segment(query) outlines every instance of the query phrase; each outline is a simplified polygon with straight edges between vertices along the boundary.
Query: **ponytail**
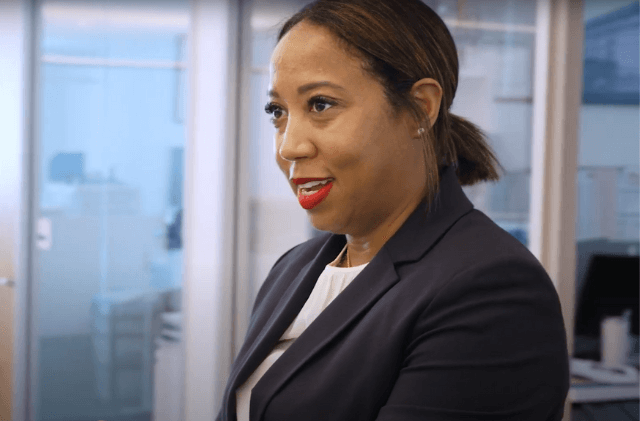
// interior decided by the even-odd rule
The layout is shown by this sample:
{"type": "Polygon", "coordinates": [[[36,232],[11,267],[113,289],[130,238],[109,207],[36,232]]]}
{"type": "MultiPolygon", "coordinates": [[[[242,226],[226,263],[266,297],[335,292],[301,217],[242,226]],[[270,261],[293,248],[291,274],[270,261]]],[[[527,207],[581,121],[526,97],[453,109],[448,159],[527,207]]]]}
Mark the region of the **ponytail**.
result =
{"type": "Polygon", "coordinates": [[[484,181],[497,181],[499,178],[497,167],[503,168],[498,161],[494,153],[488,144],[486,135],[479,127],[465,119],[456,115],[449,113],[449,118],[450,124],[448,141],[452,143],[457,156],[457,165],[456,174],[461,185],[470,185],[484,181]]]}
{"type": "MultiPolygon", "coordinates": [[[[438,193],[440,181],[439,170],[446,166],[454,166],[460,185],[465,186],[485,181],[496,181],[500,178],[497,167],[505,172],[488,143],[486,135],[478,126],[459,116],[453,114],[443,108],[431,130],[423,133],[423,151],[427,177],[426,184],[426,198],[429,205],[438,193]]],[[[413,111],[416,121],[423,121],[429,126],[429,118],[416,102],[409,102],[409,109],[413,111]]],[[[431,206],[427,205],[427,213],[431,206]]]]}

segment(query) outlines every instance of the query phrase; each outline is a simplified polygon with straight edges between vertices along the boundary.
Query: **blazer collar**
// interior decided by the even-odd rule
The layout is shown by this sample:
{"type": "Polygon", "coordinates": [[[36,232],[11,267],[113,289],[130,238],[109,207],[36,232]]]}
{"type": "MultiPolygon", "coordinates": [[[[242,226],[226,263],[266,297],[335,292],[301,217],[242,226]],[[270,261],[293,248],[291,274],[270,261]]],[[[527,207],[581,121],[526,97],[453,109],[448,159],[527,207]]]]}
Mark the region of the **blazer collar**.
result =
{"type": "MultiPolygon", "coordinates": [[[[399,263],[419,260],[459,218],[474,208],[459,185],[454,167],[445,167],[442,171],[439,191],[428,213],[426,200],[420,204],[403,225],[345,290],[333,300],[330,304],[263,376],[253,389],[251,394],[250,421],[260,421],[271,399],[285,383],[309,359],[330,343],[344,330],[370,308],[394,285],[399,281],[395,266],[399,263]]],[[[258,314],[247,335],[247,342],[239,353],[236,369],[232,372],[226,401],[227,419],[235,420],[235,391],[250,375],[266,357],[295,318],[308,298],[318,278],[326,265],[333,261],[347,241],[344,235],[330,235],[313,259],[307,263],[300,262],[282,275],[281,281],[289,285],[284,294],[271,298],[272,303],[266,307],[274,309],[270,314],[258,314]]]]}
{"type": "Polygon", "coordinates": [[[431,208],[428,213],[426,200],[421,203],[397,232],[383,247],[389,254],[394,263],[413,261],[420,259],[455,222],[461,217],[473,209],[473,205],[465,195],[458,181],[455,167],[448,166],[441,169],[439,190],[431,204],[431,208]]]}

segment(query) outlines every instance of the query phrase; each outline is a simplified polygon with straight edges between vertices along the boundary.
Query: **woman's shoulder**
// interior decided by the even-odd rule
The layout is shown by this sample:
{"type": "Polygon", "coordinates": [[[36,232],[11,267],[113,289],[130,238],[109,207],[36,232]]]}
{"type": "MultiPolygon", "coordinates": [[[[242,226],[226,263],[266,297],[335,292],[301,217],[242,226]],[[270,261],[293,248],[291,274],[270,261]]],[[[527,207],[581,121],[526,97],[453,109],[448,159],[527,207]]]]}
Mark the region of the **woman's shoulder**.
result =
{"type": "Polygon", "coordinates": [[[432,295],[449,294],[456,296],[467,296],[471,290],[490,290],[504,288],[514,291],[528,291],[543,295],[555,305],[557,301],[557,293],[550,278],[542,265],[526,246],[480,211],[473,210],[457,221],[421,259],[400,268],[402,278],[411,279],[415,289],[426,288],[432,295]]]}
{"type": "MultiPolygon", "coordinates": [[[[509,326],[512,319],[524,324],[531,323],[546,327],[539,335],[552,335],[560,344],[564,339],[564,329],[561,306],[555,286],[542,265],[526,246],[496,224],[482,212],[474,210],[458,220],[422,259],[399,268],[403,292],[404,308],[415,308],[415,313],[426,326],[431,326],[433,321],[460,319],[461,323],[476,326],[479,331],[490,325],[509,326]]],[[[540,338],[521,326],[523,334],[527,332],[534,340],[540,338]]]]}
{"type": "Polygon", "coordinates": [[[538,260],[523,243],[497,224],[481,211],[474,209],[455,223],[439,243],[438,251],[434,248],[435,253],[451,254],[455,256],[456,261],[484,266],[490,264],[507,261],[518,262],[523,265],[534,267],[544,270],[538,260]]]}

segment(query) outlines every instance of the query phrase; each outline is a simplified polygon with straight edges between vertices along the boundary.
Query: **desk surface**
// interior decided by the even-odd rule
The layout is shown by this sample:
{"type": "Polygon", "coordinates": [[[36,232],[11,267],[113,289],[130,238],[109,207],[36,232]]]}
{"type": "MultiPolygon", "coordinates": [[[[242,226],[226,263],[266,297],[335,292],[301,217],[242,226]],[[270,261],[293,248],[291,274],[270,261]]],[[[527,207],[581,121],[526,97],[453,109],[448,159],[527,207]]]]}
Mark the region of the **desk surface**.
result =
{"type": "Polygon", "coordinates": [[[636,400],[640,399],[640,386],[637,384],[616,384],[610,385],[602,384],[586,381],[581,381],[573,378],[569,393],[569,397],[572,403],[594,403],[630,400],[636,400]]]}
{"type": "Polygon", "coordinates": [[[572,375],[569,393],[569,399],[574,403],[609,402],[631,400],[640,400],[640,395],[639,377],[637,366],[627,366],[616,368],[602,366],[599,362],[574,358],[572,358],[570,367],[572,375]]]}
{"type": "Polygon", "coordinates": [[[639,421],[639,400],[633,401],[614,402],[600,403],[595,403],[573,404],[571,414],[571,421],[639,421]]]}

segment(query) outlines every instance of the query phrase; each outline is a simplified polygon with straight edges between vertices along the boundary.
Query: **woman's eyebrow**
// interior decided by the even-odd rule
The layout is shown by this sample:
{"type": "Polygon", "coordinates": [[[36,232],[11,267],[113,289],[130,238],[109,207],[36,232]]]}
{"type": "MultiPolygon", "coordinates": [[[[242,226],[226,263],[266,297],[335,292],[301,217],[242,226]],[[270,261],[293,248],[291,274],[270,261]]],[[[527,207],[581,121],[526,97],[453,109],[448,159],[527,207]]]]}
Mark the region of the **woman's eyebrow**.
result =
{"type": "MultiPolygon", "coordinates": [[[[300,86],[297,90],[298,94],[300,95],[305,93],[316,88],[325,86],[333,88],[342,91],[346,91],[345,88],[337,84],[327,81],[320,81],[318,82],[313,82],[300,86]]],[[[269,90],[267,94],[270,97],[275,98],[279,98],[279,94],[274,90],[269,90]]]]}

